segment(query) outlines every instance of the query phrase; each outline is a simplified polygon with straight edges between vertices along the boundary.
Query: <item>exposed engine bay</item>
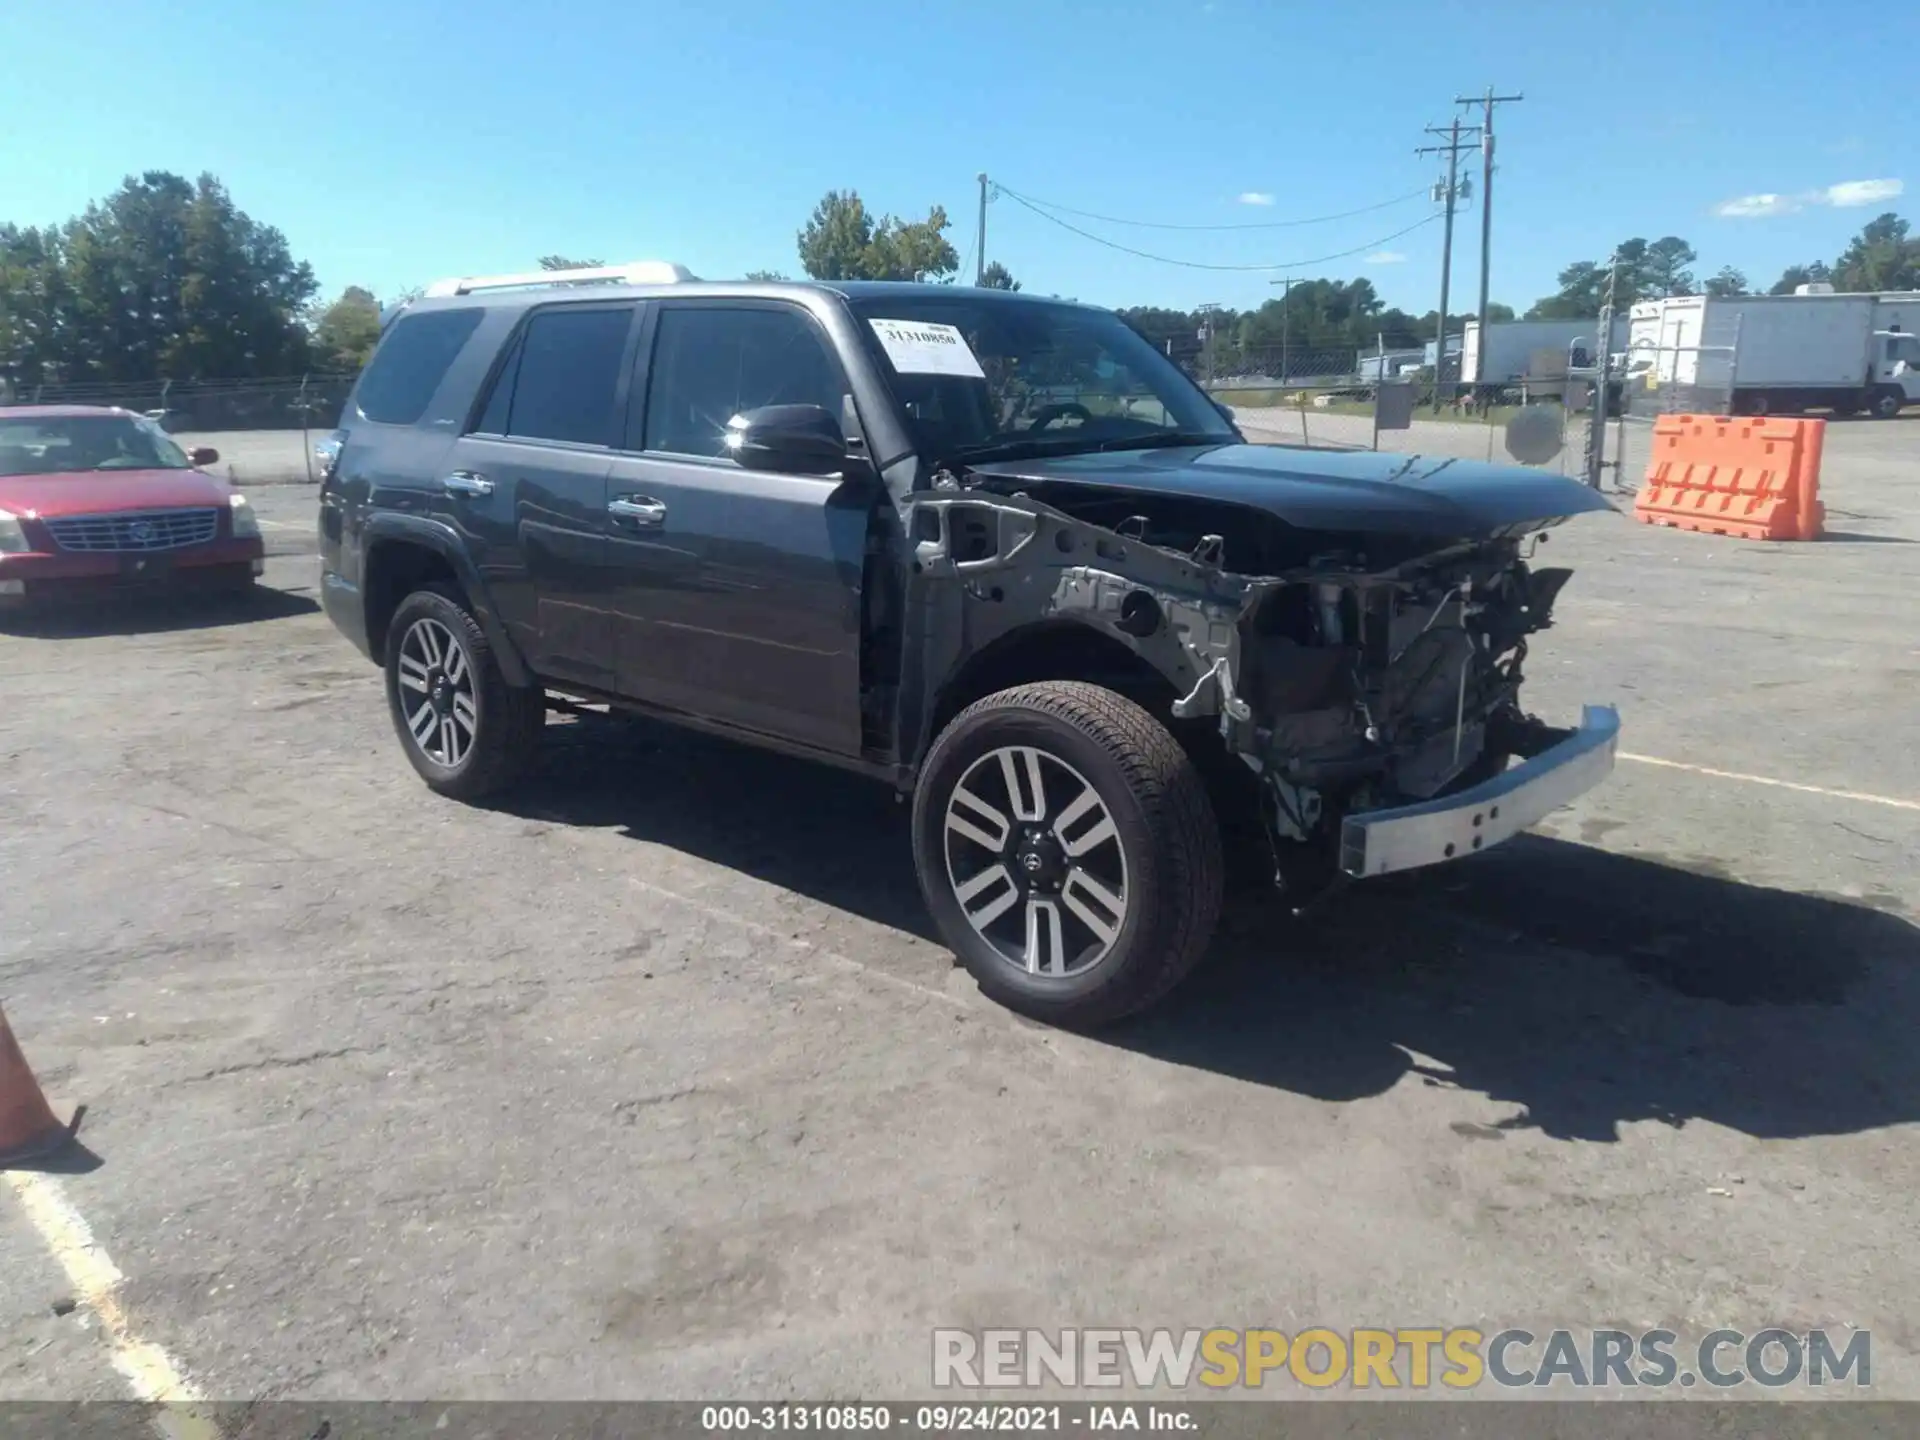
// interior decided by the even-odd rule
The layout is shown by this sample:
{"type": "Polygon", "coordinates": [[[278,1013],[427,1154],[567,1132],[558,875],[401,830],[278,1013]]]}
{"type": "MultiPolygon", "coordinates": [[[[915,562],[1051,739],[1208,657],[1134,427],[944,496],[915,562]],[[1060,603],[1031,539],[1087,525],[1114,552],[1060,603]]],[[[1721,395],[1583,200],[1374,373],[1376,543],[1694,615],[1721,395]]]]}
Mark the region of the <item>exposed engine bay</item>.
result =
{"type": "Polygon", "coordinates": [[[1249,505],[1076,486],[993,479],[966,485],[952,479],[910,507],[916,573],[926,581],[955,580],[950,606],[927,601],[957,622],[957,654],[973,653],[1005,631],[1047,620],[1085,623],[1127,646],[1174,687],[1176,720],[1212,719],[1228,754],[1243,764],[1257,787],[1276,846],[1323,840],[1346,814],[1427,799],[1504,769],[1509,756],[1533,754],[1558,734],[1524,716],[1518,701],[1529,636],[1545,628],[1571,570],[1532,567],[1532,556],[1561,516],[1548,514],[1460,540],[1415,533],[1353,533],[1303,529],[1249,505]]]}

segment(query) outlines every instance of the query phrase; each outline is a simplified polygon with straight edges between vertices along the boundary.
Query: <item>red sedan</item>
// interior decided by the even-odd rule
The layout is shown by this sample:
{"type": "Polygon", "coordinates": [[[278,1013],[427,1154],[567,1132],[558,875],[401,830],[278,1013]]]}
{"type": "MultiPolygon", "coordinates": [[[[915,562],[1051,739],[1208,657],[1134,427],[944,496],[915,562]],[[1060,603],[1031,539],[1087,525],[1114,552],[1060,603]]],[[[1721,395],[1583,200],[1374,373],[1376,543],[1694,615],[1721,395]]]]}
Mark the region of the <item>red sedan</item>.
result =
{"type": "Polygon", "coordinates": [[[0,408],[0,608],[131,590],[248,589],[263,571],[264,547],[259,526],[244,496],[200,468],[219,458],[210,448],[187,453],[150,418],[113,407],[27,406],[0,408]]]}

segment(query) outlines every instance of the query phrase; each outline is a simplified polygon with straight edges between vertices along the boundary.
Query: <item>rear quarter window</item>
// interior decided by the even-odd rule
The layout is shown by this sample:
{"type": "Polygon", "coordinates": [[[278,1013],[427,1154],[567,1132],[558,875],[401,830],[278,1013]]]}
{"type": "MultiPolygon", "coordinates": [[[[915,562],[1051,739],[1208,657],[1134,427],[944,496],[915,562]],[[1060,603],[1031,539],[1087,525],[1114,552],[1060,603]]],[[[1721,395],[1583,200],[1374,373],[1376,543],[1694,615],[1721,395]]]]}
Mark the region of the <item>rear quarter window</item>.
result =
{"type": "Polygon", "coordinates": [[[446,373],[482,319],[483,309],[477,307],[402,316],[383,340],[359,382],[354,405],[363,418],[379,424],[410,425],[421,420],[446,373]]]}

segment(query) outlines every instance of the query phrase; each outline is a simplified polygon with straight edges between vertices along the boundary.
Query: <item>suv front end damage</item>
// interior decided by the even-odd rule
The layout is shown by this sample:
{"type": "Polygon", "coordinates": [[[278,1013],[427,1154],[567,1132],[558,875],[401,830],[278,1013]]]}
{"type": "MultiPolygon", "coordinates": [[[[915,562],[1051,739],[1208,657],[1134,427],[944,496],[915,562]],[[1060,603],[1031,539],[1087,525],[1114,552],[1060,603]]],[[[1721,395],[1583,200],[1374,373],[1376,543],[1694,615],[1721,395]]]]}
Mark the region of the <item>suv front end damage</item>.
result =
{"type": "Polygon", "coordinates": [[[1519,703],[1528,638],[1546,627],[1571,570],[1531,567],[1531,555],[1565,514],[1527,516],[1466,539],[1394,531],[1306,530],[1246,505],[975,476],[915,499],[916,573],[936,589],[943,578],[960,582],[934,611],[955,615],[965,654],[1014,625],[1066,620],[1089,626],[1129,647],[1173,688],[1172,721],[1214,723],[1222,745],[1259,797],[1279,884],[1305,890],[1304,876],[1370,877],[1459,858],[1506,840],[1601,782],[1613,767],[1619,722],[1612,708],[1588,706],[1578,726],[1556,729],[1526,715],[1519,703]]]}

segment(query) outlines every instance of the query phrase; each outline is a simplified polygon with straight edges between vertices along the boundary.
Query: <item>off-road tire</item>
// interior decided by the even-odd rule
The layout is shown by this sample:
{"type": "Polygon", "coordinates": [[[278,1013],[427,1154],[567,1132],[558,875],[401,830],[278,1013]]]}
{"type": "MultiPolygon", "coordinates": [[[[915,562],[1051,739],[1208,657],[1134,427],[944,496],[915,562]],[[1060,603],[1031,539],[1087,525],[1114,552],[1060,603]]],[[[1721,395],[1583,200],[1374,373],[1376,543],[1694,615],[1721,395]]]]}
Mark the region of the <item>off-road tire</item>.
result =
{"type": "Polygon", "coordinates": [[[912,827],[915,864],[924,898],[944,938],[987,996],[1023,1015],[1058,1026],[1082,1030],[1108,1024],[1154,1005],[1188,974],[1204,953],[1220,917],[1224,868],[1220,830],[1201,775],[1174,736],[1137,703],[1103,687],[1073,680],[1021,685],[984,698],[961,712],[939,735],[928,752],[914,797],[912,827]],[[945,814],[954,788],[979,758],[1005,746],[1030,746],[1072,767],[1092,786],[1112,818],[1127,865],[1127,913],[1109,950],[1085,972],[1060,976],[1032,976],[992,946],[968,921],[948,875],[945,814]]]}
{"type": "Polygon", "coordinates": [[[485,633],[456,587],[435,583],[410,593],[396,608],[383,647],[385,687],[389,712],[404,753],[427,786],[443,796],[469,802],[497,793],[520,779],[537,755],[545,722],[545,694],[539,687],[517,687],[507,683],[485,633]],[[425,753],[408,729],[401,701],[400,668],[402,641],[414,624],[423,619],[437,620],[464,649],[473,675],[472,691],[477,719],[470,748],[454,766],[442,765],[425,753]]]}

